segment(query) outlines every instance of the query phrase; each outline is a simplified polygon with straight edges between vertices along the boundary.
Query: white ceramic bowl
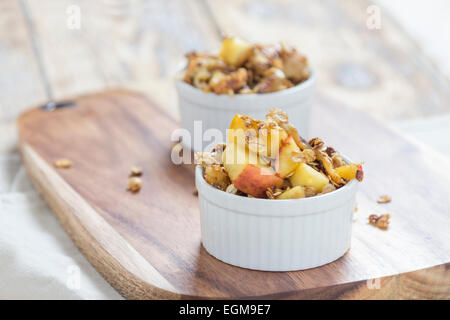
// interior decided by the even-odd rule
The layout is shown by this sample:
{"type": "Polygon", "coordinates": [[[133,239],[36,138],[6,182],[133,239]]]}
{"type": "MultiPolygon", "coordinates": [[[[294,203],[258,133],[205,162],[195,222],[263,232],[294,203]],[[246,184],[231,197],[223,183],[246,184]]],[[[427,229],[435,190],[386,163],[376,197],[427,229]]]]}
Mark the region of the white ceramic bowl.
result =
{"type": "MultiPolygon", "coordinates": [[[[206,93],[180,80],[176,80],[176,87],[178,95],[178,102],[181,119],[182,127],[188,130],[193,138],[194,132],[194,121],[202,121],[202,131],[212,128],[218,129],[222,134],[224,138],[216,142],[225,141],[226,131],[233,118],[236,114],[245,114],[262,121],[271,108],[280,108],[287,112],[290,121],[299,131],[302,136],[309,137],[308,132],[308,123],[310,111],[311,100],[314,90],[315,76],[312,72],[310,78],[302,83],[291,88],[273,93],[259,94],[237,94],[233,96],[224,95],[219,95],[212,93],[206,93]]],[[[190,142],[186,139],[181,142],[196,152],[205,150],[205,146],[211,143],[205,142],[201,145],[195,145],[192,138],[190,142]]]]}
{"type": "Polygon", "coordinates": [[[320,266],[331,262],[344,255],[350,247],[352,223],[357,187],[357,180],[352,180],[343,187],[331,193],[308,198],[285,200],[273,200],[242,197],[227,193],[214,188],[205,182],[201,167],[196,167],[196,185],[198,192],[200,209],[202,242],[204,247],[211,255],[224,262],[244,268],[267,271],[282,271],[301,270],[320,266]]]}

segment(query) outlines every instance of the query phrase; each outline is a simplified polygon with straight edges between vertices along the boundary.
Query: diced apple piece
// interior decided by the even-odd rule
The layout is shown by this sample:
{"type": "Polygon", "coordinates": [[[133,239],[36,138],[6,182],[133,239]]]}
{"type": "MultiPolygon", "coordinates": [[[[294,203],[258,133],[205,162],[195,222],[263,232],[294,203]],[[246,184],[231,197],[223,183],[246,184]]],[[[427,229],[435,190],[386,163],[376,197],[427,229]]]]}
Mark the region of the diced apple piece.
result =
{"type": "Polygon", "coordinates": [[[322,188],[329,183],[329,179],[323,174],[319,172],[310,166],[304,163],[300,163],[297,167],[293,175],[289,179],[293,186],[310,186],[316,188],[317,192],[321,192],[322,188]]]}
{"type": "Polygon", "coordinates": [[[340,177],[349,181],[353,179],[357,179],[362,182],[363,176],[363,170],[361,165],[351,164],[350,165],[346,165],[336,168],[335,170],[340,177]]]}
{"type": "Polygon", "coordinates": [[[289,176],[297,167],[299,163],[292,161],[292,156],[293,152],[299,152],[300,150],[291,135],[282,141],[279,151],[279,155],[276,160],[275,165],[277,171],[282,178],[289,176]]]}
{"type": "Polygon", "coordinates": [[[269,167],[265,167],[261,168],[254,165],[247,165],[239,175],[233,182],[234,186],[239,190],[243,192],[251,195],[258,198],[262,198],[266,197],[266,192],[267,188],[272,187],[279,187],[283,184],[283,179],[276,175],[273,169],[269,167]]]}
{"type": "Polygon", "coordinates": [[[242,144],[246,141],[244,139],[245,131],[250,130],[254,130],[256,135],[258,128],[258,122],[250,117],[238,114],[233,118],[231,123],[227,132],[227,143],[233,143],[242,144]]]}
{"type": "Polygon", "coordinates": [[[224,39],[222,43],[222,47],[219,56],[228,64],[235,67],[239,67],[243,65],[247,59],[251,56],[253,48],[250,43],[242,39],[237,37],[229,38],[224,39]]]}
{"type": "Polygon", "coordinates": [[[294,187],[289,189],[278,196],[277,199],[293,199],[304,198],[305,196],[305,192],[303,187],[301,186],[296,186],[294,187]]]}
{"type": "Polygon", "coordinates": [[[265,165],[251,158],[252,153],[237,145],[232,144],[228,144],[223,155],[223,164],[232,182],[237,189],[258,198],[265,197],[266,188],[273,187],[279,187],[283,184],[283,179],[277,175],[273,169],[267,165],[265,165]]]}

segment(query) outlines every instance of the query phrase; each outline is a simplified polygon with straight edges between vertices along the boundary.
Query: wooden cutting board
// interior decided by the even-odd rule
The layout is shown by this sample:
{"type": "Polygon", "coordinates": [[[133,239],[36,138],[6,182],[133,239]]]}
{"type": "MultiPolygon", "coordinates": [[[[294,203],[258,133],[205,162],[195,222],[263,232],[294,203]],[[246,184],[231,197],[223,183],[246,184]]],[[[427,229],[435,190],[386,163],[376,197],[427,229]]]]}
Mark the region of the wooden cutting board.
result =
{"type": "Polygon", "coordinates": [[[311,124],[313,135],[323,137],[328,144],[357,161],[365,160],[365,181],[360,185],[353,229],[352,248],[343,258],[322,267],[294,272],[258,272],[231,266],[211,257],[201,245],[198,204],[194,191],[194,172],[192,166],[176,166],[170,161],[171,133],[177,126],[177,121],[141,94],[125,91],[110,91],[73,99],[74,105],[52,111],[37,108],[24,113],[18,121],[21,152],[28,174],[63,226],[82,252],[107,281],[125,297],[137,299],[152,298],[355,298],[450,298],[450,201],[450,164],[436,153],[422,146],[409,142],[397,133],[365,115],[344,107],[329,104],[323,96],[316,99],[311,124]],[[126,191],[129,170],[134,164],[143,168],[143,188],[136,195],[126,191]],[[367,224],[367,217],[373,213],[390,213],[392,217],[389,231],[383,231],[367,224]],[[68,169],[56,169],[52,164],[59,157],[73,160],[73,166],[68,169]],[[387,204],[377,204],[376,199],[383,194],[389,194],[393,200],[387,204]]]}

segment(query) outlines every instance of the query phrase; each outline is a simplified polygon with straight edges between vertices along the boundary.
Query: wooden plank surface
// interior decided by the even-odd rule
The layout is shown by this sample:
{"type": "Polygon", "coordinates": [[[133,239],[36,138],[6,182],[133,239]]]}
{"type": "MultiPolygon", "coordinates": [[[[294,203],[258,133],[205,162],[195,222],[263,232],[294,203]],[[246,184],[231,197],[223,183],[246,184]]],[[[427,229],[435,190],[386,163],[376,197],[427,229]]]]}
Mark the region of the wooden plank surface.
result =
{"type": "Polygon", "coordinates": [[[241,0],[231,2],[207,0],[216,21],[224,32],[239,35],[253,41],[268,42],[284,41],[295,46],[307,55],[318,76],[317,83],[317,93],[335,101],[366,112],[383,120],[407,119],[450,112],[450,93],[448,81],[430,61],[423,55],[419,48],[381,7],[381,28],[369,30],[366,25],[368,15],[366,9],[374,3],[367,1],[356,1],[334,0],[321,1],[307,0],[300,1],[290,0],[247,1],[241,0]]]}
{"type": "Polygon", "coordinates": [[[173,165],[170,160],[170,135],[178,123],[162,109],[142,96],[119,90],[80,98],[75,106],[51,112],[33,110],[23,115],[19,121],[22,154],[29,174],[68,232],[91,262],[120,293],[129,298],[193,297],[234,298],[252,297],[291,298],[450,298],[449,266],[450,258],[450,205],[445,200],[450,180],[450,165],[439,156],[409,142],[370,117],[329,100],[319,99],[313,111],[312,129],[339,151],[356,160],[365,160],[365,178],[357,198],[359,208],[354,224],[351,250],[341,259],[319,268],[295,272],[260,272],[234,267],[213,258],[201,246],[197,198],[193,194],[193,168],[173,165]],[[141,166],[144,172],[142,189],[137,195],[125,191],[129,168],[133,165],[141,166]],[[371,213],[391,213],[392,221],[388,232],[369,226],[366,219],[371,213]],[[73,160],[72,169],[55,170],[51,164],[61,156],[73,160]],[[386,193],[393,198],[392,203],[381,205],[376,203],[377,196],[386,193]],[[381,278],[381,287],[375,291],[366,281],[375,278],[381,278]]]}
{"type": "Polygon", "coordinates": [[[114,1],[64,0],[58,1],[48,0],[36,1],[24,0],[28,9],[35,28],[34,32],[37,41],[40,45],[44,65],[49,75],[49,80],[56,98],[62,98],[105,88],[125,87],[138,89],[151,94],[153,98],[168,108],[174,116],[178,116],[176,110],[176,99],[173,83],[174,74],[184,59],[184,53],[193,50],[210,50],[217,48],[219,39],[209,19],[201,2],[176,0],[166,1],[114,1]],[[74,5],[80,9],[81,19],[80,29],[71,29],[67,27],[67,8],[74,5]]]}

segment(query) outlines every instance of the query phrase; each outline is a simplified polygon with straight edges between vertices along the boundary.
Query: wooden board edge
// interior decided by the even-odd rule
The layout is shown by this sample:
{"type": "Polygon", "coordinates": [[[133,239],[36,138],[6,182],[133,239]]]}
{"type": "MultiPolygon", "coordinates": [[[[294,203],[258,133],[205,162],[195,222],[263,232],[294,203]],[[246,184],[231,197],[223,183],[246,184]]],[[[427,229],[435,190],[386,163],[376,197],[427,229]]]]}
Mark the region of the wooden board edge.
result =
{"type": "Polygon", "coordinates": [[[128,299],[179,299],[183,296],[149,263],[114,230],[85,200],[74,191],[72,187],[68,184],[26,143],[20,142],[19,148],[25,168],[34,185],[37,189],[70,237],[88,260],[103,277],[124,297],[128,299]],[[94,238],[90,232],[93,228],[106,231],[101,236],[94,238]]]}
{"type": "Polygon", "coordinates": [[[427,299],[446,300],[450,299],[450,263],[445,263],[440,265],[414,271],[373,279],[359,281],[340,284],[332,286],[316,288],[290,292],[284,294],[268,295],[262,298],[267,299],[290,299],[313,300],[403,300],[410,299],[423,300],[427,299]]]}

